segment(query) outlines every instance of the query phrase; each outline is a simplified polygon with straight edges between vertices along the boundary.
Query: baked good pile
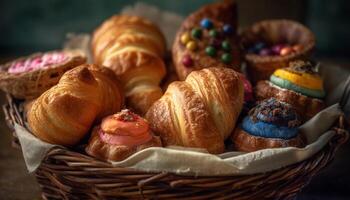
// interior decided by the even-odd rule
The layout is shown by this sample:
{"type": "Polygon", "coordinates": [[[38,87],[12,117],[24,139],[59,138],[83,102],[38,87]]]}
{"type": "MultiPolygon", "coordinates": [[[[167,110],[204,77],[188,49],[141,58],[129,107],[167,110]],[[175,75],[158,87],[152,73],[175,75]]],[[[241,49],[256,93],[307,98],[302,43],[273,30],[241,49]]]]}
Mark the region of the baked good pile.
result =
{"type": "Polygon", "coordinates": [[[298,127],[326,107],[323,100],[326,96],[322,79],[309,56],[315,44],[312,32],[301,24],[288,20],[268,20],[257,23],[238,34],[237,4],[233,1],[222,1],[204,6],[187,17],[179,28],[171,49],[172,64],[165,59],[167,52],[165,37],[157,25],[146,19],[138,16],[114,15],[105,21],[92,32],[91,49],[94,63],[88,63],[84,52],[69,50],[40,53],[12,61],[1,66],[0,77],[0,89],[18,99],[26,100],[26,117],[30,131],[38,138],[46,142],[72,148],[83,145],[86,153],[98,159],[110,161],[122,161],[138,151],[151,147],[179,146],[204,149],[212,154],[218,154],[233,150],[226,147],[232,144],[235,151],[250,152],[268,148],[304,147],[306,142],[298,127]],[[247,63],[247,71],[242,70],[242,63],[247,63]],[[173,77],[169,81],[164,77],[173,77]]]}

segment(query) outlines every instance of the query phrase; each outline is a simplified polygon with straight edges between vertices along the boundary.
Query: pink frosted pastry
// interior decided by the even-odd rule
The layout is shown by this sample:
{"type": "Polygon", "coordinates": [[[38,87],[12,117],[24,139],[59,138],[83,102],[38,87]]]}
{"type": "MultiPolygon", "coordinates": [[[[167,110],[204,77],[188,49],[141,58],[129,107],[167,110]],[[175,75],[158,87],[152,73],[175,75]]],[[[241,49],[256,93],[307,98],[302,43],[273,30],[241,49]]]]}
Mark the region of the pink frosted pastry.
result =
{"type": "Polygon", "coordinates": [[[94,128],[88,145],[86,148],[86,152],[90,155],[100,159],[106,160],[117,161],[123,160],[136,152],[149,147],[158,147],[162,146],[159,137],[153,135],[146,120],[139,116],[126,109],[118,113],[107,117],[103,119],[101,125],[94,128]]]}
{"type": "Polygon", "coordinates": [[[23,99],[30,100],[39,97],[44,92],[53,86],[57,84],[62,75],[67,71],[86,62],[86,56],[82,51],[76,50],[65,50],[61,51],[53,51],[42,53],[37,53],[24,57],[19,58],[4,64],[0,66],[0,89],[18,99],[23,99]]]}
{"type": "Polygon", "coordinates": [[[45,53],[34,57],[30,57],[24,60],[21,60],[13,62],[8,69],[8,72],[11,73],[15,74],[25,72],[33,71],[35,70],[48,68],[52,66],[53,65],[61,63],[67,60],[69,57],[68,55],[62,52],[48,52],[50,53],[45,53]]]}

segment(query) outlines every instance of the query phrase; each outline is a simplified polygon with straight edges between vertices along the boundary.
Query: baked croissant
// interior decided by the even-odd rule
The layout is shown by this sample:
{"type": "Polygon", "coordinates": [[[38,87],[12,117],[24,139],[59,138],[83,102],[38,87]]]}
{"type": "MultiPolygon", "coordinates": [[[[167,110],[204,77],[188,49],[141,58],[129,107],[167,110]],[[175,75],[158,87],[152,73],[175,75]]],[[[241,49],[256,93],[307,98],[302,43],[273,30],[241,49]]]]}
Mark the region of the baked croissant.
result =
{"type": "Polygon", "coordinates": [[[117,78],[110,69],[94,65],[89,65],[85,64],[68,71],[62,76],[58,84],[45,92],[32,103],[27,113],[28,122],[33,134],[42,140],[50,143],[69,146],[73,145],[81,140],[91,127],[94,121],[113,113],[120,111],[123,105],[123,94],[117,78]]]}
{"type": "Polygon", "coordinates": [[[165,75],[166,71],[164,63],[162,59],[165,53],[165,41],[164,37],[158,28],[149,21],[135,16],[113,16],[102,24],[93,34],[92,45],[92,50],[95,63],[108,67],[114,71],[120,78],[125,90],[128,105],[140,113],[145,113],[152,104],[155,101],[161,97],[163,93],[159,85],[160,82],[165,75]]]}
{"type": "Polygon", "coordinates": [[[191,72],[185,81],[176,81],[170,84],[166,92],[159,100],[154,103],[146,114],[146,118],[150,123],[152,130],[160,136],[164,145],[176,145],[188,147],[205,148],[211,153],[222,153],[224,150],[224,141],[232,132],[243,105],[243,99],[244,93],[243,84],[239,76],[234,70],[227,68],[207,68],[197,71],[191,72]]]}

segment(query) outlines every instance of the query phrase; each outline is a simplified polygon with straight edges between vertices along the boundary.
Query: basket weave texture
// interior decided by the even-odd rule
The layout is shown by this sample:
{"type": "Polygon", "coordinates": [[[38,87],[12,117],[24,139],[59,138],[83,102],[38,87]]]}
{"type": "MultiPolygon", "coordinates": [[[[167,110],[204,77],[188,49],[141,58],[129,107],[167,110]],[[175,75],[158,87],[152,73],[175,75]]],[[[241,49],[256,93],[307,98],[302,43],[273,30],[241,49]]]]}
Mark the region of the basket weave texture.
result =
{"type": "MultiPolygon", "coordinates": [[[[106,199],[195,199],[238,199],[242,200],[271,199],[294,199],[299,192],[310,182],[312,178],[331,162],[338,147],[348,139],[348,133],[344,128],[344,118],[340,117],[338,125],[333,128],[337,133],[322,150],[307,160],[273,171],[259,174],[239,176],[219,176],[205,177],[181,176],[165,172],[159,173],[154,173],[139,171],[128,168],[119,168],[111,166],[111,164],[96,159],[79,152],[61,148],[55,148],[50,150],[40,166],[35,173],[39,184],[42,189],[42,199],[57,199],[74,200],[93,199],[97,200],[106,199]]],[[[23,126],[25,121],[22,115],[22,110],[14,100],[8,95],[8,104],[2,106],[3,107],[8,125],[11,129],[17,123],[23,126]]]]}
{"type": "Polygon", "coordinates": [[[241,38],[242,46],[247,47],[251,46],[257,42],[263,41],[267,43],[274,44],[284,43],[291,44],[299,44],[303,45],[303,49],[285,56],[261,56],[254,54],[246,54],[245,59],[247,63],[247,70],[251,80],[255,85],[260,80],[267,80],[274,71],[279,68],[287,67],[289,62],[298,59],[305,59],[309,58],[315,46],[315,36],[310,30],[301,24],[290,20],[266,20],[254,24],[242,33],[241,38]]]}
{"type": "Polygon", "coordinates": [[[70,57],[67,60],[61,63],[57,64],[53,64],[48,68],[27,72],[16,74],[12,74],[7,72],[8,69],[13,62],[15,62],[37,57],[38,56],[43,55],[43,53],[37,53],[26,57],[22,57],[17,59],[13,61],[0,66],[0,88],[7,93],[11,94],[15,97],[19,99],[33,99],[41,95],[45,91],[57,84],[62,75],[67,71],[73,68],[86,62],[86,58],[81,51],[65,50],[64,53],[70,57]]]}

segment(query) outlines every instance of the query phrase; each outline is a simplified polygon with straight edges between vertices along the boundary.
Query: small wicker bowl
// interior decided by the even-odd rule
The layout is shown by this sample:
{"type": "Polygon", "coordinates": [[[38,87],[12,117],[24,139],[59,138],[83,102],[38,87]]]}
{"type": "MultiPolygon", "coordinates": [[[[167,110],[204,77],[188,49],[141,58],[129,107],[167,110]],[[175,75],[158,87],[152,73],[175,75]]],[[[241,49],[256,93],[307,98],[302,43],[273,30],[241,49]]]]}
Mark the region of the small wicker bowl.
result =
{"type": "Polygon", "coordinates": [[[297,22],[289,20],[266,20],[254,24],[241,34],[241,43],[244,49],[256,43],[262,41],[271,44],[285,43],[294,45],[299,44],[303,46],[303,47],[300,51],[294,52],[284,56],[273,55],[269,56],[262,56],[252,53],[248,53],[244,55],[247,65],[247,71],[253,84],[255,84],[260,80],[266,80],[276,69],[280,68],[287,67],[289,62],[298,59],[305,59],[309,58],[315,46],[315,36],[310,30],[303,25],[297,22]]]}
{"type": "Polygon", "coordinates": [[[23,57],[17,59],[4,64],[5,65],[0,65],[0,88],[5,92],[10,94],[16,98],[21,99],[33,99],[41,95],[45,91],[54,85],[57,84],[60,78],[66,71],[82,64],[86,62],[86,57],[82,51],[74,50],[65,50],[63,51],[54,51],[42,53],[36,53],[29,56],[23,57]],[[43,69],[35,70],[26,72],[16,73],[9,73],[8,70],[11,65],[15,62],[23,61],[28,59],[35,58],[42,55],[46,53],[53,53],[55,52],[61,52],[68,56],[66,60],[60,63],[47,66],[43,69]]]}

